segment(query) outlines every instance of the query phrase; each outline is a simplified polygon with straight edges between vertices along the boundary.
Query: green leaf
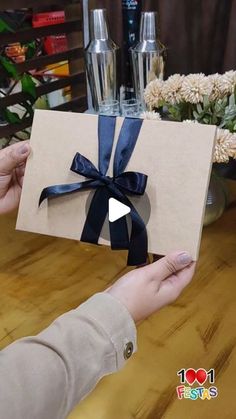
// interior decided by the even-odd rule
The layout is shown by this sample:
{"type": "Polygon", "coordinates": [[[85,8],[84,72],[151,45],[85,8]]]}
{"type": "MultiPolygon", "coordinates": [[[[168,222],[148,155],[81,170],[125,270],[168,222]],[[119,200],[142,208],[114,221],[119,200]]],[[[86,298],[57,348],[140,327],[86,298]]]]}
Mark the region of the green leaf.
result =
{"type": "Polygon", "coordinates": [[[29,59],[33,57],[34,57],[36,50],[36,43],[37,42],[34,41],[30,42],[24,45],[27,47],[26,56],[26,58],[29,59]]]}
{"type": "Polygon", "coordinates": [[[220,125],[219,123],[218,126],[219,128],[223,128],[225,125],[224,121],[221,121],[220,125]]]}
{"type": "Polygon", "coordinates": [[[0,33],[9,32],[14,32],[12,28],[1,18],[0,19],[0,33]]]}
{"type": "Polygon", "coordinates": [[[200,104],[199,102],[196,106],[197,110],[199,114],[202,113],[203,109],[201,105],[200,104]]]}
{"type": "Polygon", "coordinates": [[[195,111],[193,111],[193,115],[195,120],[199,120],[199,114],[195,111]]]}
{"type": "Polygon", "coordinates": [[[225,113],[223,118],[225,121],[229,121],[234,119],[236,116],[236,105],[235,105],[230,106],[229,104],[229,106],[225,108],[225,113]]]}
{"type": "Polygon", "coordinates": [[[211,124],[215,125],[219,125],[217,124],[218,120],[216,116],[217,115],[213,115],[211,119],[211,124]]]}
{"type": "Polygon", "coordinates": [[[230,95],[232,96],[229,97],[229,106],[235,106],[235,97],[234,93],[230,95]]]}
{"type": "Polygon", "coordinates": [[[15,80],[19,80],[20,77],[16,69],[16,66],[8,59],[6,57],[0,56],[0,62],[3,67],[7,72],[9,76],[9,77],[13,77],[15,80]]]}
{"type": "Polygon", "coordinates": [[[14,112],[12,112],[6,108],[6,109],[3,110],[3,114],[5,119],[6,119],[7,122],[15,124],[13,123],[20,123],[21,121],[21,120],[18,114],[14,112]]]}
{"type": "Polygon", "coordinates": [[[171,117],[171,119],[177,121],[181,121],[181,115],[180,110],[178,106],[178,105],[174,106],[168,106],[167,109],[168,107],[168,112],[171,117]]]}
{"type": "Polygon", "coordinates": [[[36,98],[36,85],[31,75],[25,73],[22,77],[21,79],[22,91],[22,92],[30,94],[35,100],[36,98]]]}
{"type": "Polygon", "coordinates": [[[226,95],[222,100],[222,104],[223,106],[227,106],[228,102],[228,98],[226,95]]]}
{"type": "Polygon", "coordinates": [[[206,108],[210,106],[210,104],[209,97],[205,95],[203,98],[203,104],[204,108],[206,108]]]}

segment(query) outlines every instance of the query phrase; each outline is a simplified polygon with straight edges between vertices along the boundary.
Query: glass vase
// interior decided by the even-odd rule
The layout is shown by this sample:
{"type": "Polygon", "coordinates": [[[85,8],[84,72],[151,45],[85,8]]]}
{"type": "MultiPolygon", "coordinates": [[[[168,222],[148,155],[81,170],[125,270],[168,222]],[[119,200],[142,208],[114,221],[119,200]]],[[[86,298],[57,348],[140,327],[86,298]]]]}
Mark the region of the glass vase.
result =
{"type": "Polygon", "coordinates": [[[211,224],[215,221],[220,218],[224,211],[226,207],[227,203],[227,191],[226,184],[224,178],[219,177],[213,170],[211,177],[208,192],[205,212],[204,221],[204,226],[211,224]]]}

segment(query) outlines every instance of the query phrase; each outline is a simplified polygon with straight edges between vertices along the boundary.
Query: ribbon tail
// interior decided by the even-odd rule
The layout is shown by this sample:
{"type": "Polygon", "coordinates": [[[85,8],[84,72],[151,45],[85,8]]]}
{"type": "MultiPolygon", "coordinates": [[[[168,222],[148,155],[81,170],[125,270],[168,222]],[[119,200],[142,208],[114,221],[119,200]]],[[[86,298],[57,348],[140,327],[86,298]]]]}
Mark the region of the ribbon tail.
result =
{"type": "Polygon", "coordinates": [[[93,188],[97,187],[98,182],[93,180],[89,180],[89,181],[82,182],[70,184],[55,185],[44,188],[41,193],[39,200],[39,207],[45,199],[48,199],[54,197],[62,196],[68,194],[74,193],[80,190],[88,188],[93,188]]]}
{"type": "Polygon", "coordinates": [[[139,215],[135,208],[129,200],[130,199],[126,198],[126,203],[131,209],[130,215],[132,222],[132,226],[130,239],[129,246],[128,259],[127,264],[130,266],[135,266],[145,264],[147,260],[148,244],[148,240],[146,228],[144,223],[142,219],[139,215]]]}
{"type": "Polygon", "coordinates": [[[110,221],[109,223],[110,237],[111,245],[111,249],[114,250],[125,250],[129,248],[129,238],[127,224],[126,219],[127,218],[123,217],[112,223],[110,221]]]}
{"type": "Polygon", "coordinates": [[[86,219],[81,236],[81,241],[84,242],[96,244],[98,243],[99,238],[106,216],[108,212],[108,202],[109,196],[108,191],[106,187],[102,187],[97,189],[92,199],[86,219]]]}
{"type": "MultiPolygon", "coordinates": [[[[147,236],[147,232],[145,226],[141,226],[141,225],[140,221],[136,221],[138,222],[132,220],[132,228],[130,240],[130,245],[128,255],[128,259],[127,263],[129,266],[133,266],[142,265],[146,263],[147,259],[148,239],[147,236]]],[[[132,218],[132,213],[131,216],[132,218]]]]}

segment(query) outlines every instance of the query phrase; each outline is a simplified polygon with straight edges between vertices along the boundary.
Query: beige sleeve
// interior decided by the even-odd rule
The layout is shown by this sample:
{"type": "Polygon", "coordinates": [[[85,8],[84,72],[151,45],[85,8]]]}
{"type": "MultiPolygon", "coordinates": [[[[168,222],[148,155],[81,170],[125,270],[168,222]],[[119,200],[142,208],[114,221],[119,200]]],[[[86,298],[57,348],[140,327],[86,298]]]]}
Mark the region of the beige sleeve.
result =
{"type": "Polygon", "coordinates": [[[59,317],[46,329],[37,336],[22,339],[10,345],[0,352],[0,418],[15,419],[64,419],[76,404],[90,392],[104,375],[117,371],[124,365],[125,361],[136,349],[136,329],[133,320],[125,307],[108,293],[100,293],[93,296],[78,308],[59,317]]]}

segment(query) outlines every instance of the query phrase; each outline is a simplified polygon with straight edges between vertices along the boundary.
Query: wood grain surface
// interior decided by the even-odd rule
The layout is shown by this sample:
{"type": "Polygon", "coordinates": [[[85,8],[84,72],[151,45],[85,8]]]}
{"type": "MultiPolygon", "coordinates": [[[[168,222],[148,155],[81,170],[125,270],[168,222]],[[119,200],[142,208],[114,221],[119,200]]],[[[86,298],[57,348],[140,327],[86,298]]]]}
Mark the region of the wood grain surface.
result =
{"type": "MultiPolygon", "coordinates": [[[[85,399],[70,415],[68,419],[186,419],[211,418],[236,419],[236,398],[234,394],[236,385],[236,210],[233,204],[216,223],[204,229],[200,257],[196,274],[193,281],[178,301],[162,310],[141,324],[138,329],[139,342],[139,351],[121,372],[103,379],[92,394],[85,399]],[[218,388],[219,394],[217,398],[210,400],[177,400],[176,387],[179,383],[178,370],[191,367],[196,369],[201,367],[206,369],[215,368],[216,378],[215,384],[218,388]]],[[[113,252],[107,248],[85,245],[77,242],[15,231],[15,215],[0,217],[0,291],[1,295],[0,318],[0,349],[22,336],[36,334],[52,322],[58,315],[77,306],[94,293],[102,290],[125,272],[125,252],[113,252]]]]}

